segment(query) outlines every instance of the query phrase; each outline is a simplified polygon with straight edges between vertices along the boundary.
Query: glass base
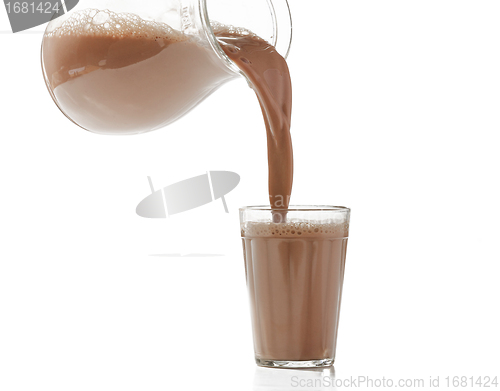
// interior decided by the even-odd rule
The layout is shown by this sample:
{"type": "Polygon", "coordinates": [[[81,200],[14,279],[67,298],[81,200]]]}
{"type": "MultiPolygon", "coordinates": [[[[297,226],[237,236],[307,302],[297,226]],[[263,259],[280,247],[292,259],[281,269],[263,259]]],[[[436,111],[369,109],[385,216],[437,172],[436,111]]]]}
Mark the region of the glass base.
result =
{"type": "Polygon", "coordinates": [[[329,367],[334,364],[334,359],[307,360],[305,361],[294,361],[272,360],[268,360],[256,358],[256,362],[258,366],[264,367],[281,368],[316,368],[329,367]]]}

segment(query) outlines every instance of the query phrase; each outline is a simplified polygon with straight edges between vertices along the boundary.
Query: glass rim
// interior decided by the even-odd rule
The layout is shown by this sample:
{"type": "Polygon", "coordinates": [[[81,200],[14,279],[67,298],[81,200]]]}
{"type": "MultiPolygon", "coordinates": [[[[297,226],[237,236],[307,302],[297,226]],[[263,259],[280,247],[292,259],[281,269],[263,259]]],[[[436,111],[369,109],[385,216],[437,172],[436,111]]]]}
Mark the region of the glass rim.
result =
{"type": "Polygon", "coordinates": [[[300,212],[350,212],[352,209],[342,206],[320,205],[291,205],[287,208],[273,208],[269,205],[259,205],[255,206],[250,206],[240,207],[239,210],[240,212],[249,211],[261,211],[270,212],[274,211],[293,212],[295,211],[300,212]]]}

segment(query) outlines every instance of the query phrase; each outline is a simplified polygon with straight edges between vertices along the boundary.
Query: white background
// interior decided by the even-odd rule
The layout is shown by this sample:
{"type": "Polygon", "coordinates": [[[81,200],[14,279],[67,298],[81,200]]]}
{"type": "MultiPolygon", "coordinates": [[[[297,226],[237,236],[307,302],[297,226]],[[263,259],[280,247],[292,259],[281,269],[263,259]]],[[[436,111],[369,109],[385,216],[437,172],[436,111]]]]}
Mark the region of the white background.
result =
{"type": "MultiPolygon", "coordinates": [[[[499,202],[500,4],[496,1],[425,0],[417,1],[291,1],[294,23],[294,42],[289,60],[295,92],[292,132],[295,150],[294,204],[341,204],[353,209],[335,370],[325,372],[258,369],[253,362],[253,350],[237,213],[238,206],[266,203],[267,176],[265,134],[257,101],[242,79],[224,86],[189,115],[165,129],[134,137],[109,137],[87,133],[66,119],[52,101],[43,82],[39,57],[42,26],[29,33],[0,33],[0,390],[269,390],[322,389],[293,387],[292,377],[303,380],[335,375],[338,380],[365,375],[375,379],[425,379],[440,376],[443,388],[446,376],[500,376],[499,342],[500,212],[499,202]],[[241,184],[226,197],[231,213],[225,214],[219,201],[167,220],[147,220],[135,215],[135,206],[149,193],[148,174],[159,188],[210,170],[227,170],[241,174],[241,184]],[[152,257],[151,254],[206,252],[224,256],[203,258],[152,257]]],[[[5,10],[0,10],[0,30],[10,31],[5,10]]]]}

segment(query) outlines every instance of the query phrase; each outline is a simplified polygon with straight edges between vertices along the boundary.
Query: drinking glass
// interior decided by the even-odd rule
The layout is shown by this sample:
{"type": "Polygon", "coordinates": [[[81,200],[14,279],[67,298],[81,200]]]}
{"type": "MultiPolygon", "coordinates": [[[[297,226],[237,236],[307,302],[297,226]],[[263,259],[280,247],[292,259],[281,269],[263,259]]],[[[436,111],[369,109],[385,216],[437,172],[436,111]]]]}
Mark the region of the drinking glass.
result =
{"type": "Polygon", "coordinates": [[[350,214],[350,209],[336,206],[291,206],[287,209],[277,210],[264,205],[240,208],[241,233],[244,253],[246,278],[250,299],[255,356],[258,366],[300,368],[330,366],[334,363],[341,302],[350,214]],[[283,222],[275,222],[276,211],[283,217],[283,222]]]}

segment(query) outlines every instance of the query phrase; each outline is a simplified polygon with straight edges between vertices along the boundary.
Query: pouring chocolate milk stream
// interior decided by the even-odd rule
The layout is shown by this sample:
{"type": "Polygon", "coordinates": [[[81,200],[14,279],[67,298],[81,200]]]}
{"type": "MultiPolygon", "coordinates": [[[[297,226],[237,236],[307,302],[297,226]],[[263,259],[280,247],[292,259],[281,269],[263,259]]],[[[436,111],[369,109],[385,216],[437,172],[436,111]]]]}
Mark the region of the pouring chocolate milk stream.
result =
{"type": "MultiPolygon", "coordinates": [[[[288,208],[292,188],[293,174],[293,154],[290,130],[292,102],[292,91],[290,75],[286,61],[269,43],[255,35],[244,36],[222,32],[215,32],[224,51],[240,68],[249,80],[259,100],[266,125],[269,173],[269,194],[270,204],[273,209],[284,209],[288,208]]],[[[280,221],[283,215],[276,213],[275,220],[280,221]]]]}

